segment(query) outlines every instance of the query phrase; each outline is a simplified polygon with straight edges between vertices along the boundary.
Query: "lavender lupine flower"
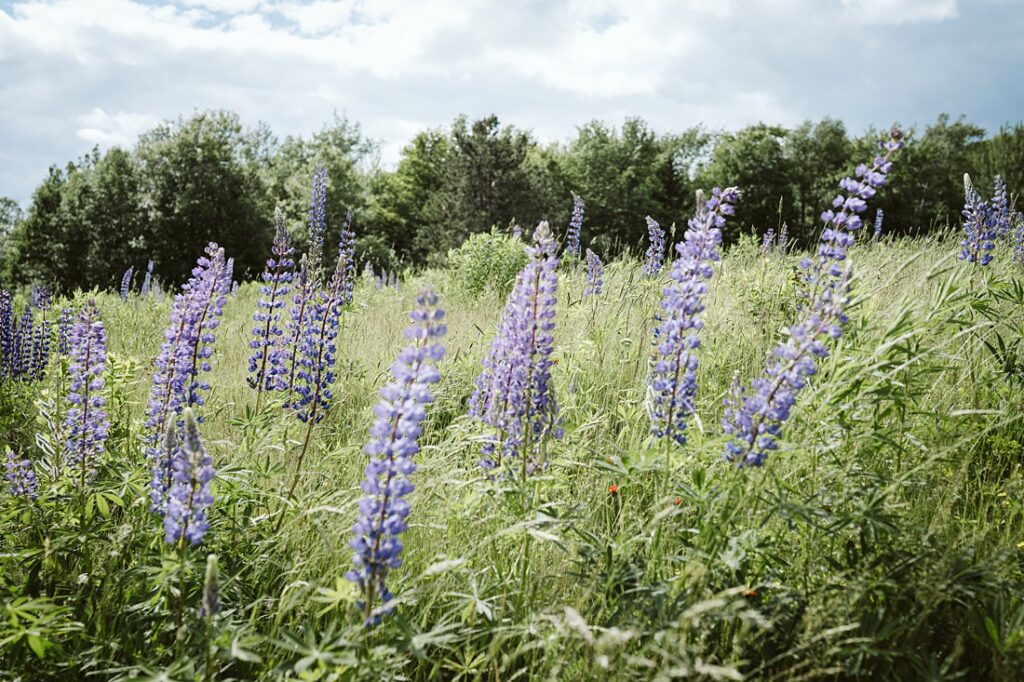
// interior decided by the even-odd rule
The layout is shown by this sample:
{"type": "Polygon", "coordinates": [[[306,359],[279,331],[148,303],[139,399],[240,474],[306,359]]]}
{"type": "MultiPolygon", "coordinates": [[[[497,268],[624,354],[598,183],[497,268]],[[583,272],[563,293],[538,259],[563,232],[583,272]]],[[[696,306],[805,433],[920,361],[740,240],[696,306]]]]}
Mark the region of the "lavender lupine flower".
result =
{"type": "Polygon", "coordinates": [[[212,242],[206,249],[206,255],[199,258],[190,279],[175,298],[161,350],[155,362],[156,367],[145,421],[147,450],[153,475],[151,494],[155,509],[161,509],[171,483],[173,452],[161,444],[168,425],[185,407],[203,405],[200,391],[209,390],[209,385],[202,381],[201,374],[211,370],[209,361],[228,287],[223,249],[212,242]]]}
{"type": "Polygon", "coordinates": [[[603,285],[604,266],[601,260],[589,247],[586,251],[586,263],[587,273],[586,283],[583,293],[584,297],[600,295],[603,285]]]}
{"type": "Polygon", "coordinates": [[[272,257],[268,259],[263,274],[262,296],[254,317],[253,339],[249,344],[253,352],[249,360],[249,385],[257,390],[258,394],[265,390],[282,390],[286,388],[287,354],[280,322],[282,310],[292,282],[294,262],[291,257],[293,252],[290,236],[285,226],[283,213],[279,209],[275,215],[276,230],[272,248],[272,257]]]}
{"type": "Polygon", "coordinates": [[[18,380],[26,380],[32,371],[32,343],[34,324],[34,318],[30,306],[27,305],[23,307],[21,315],[14,324],[14,330],[12,338],[10,355],[11,359],[10,368],[10,378],[18,380]]]}
{"type": "Polygon", "coordinates": [[[573,208],[566,237],[565,254],[566,258],[572,261],[579,261],[581,254],[580,237],[583,223],[585,204],[580,196],[574,192],[572,193],[573,203],[573,208]]]}
{"type": "Polygon", "coordinates": [[[31,292],[31,306],[36,309],[42,311],[48,310],[50,306],[52,297],[51,293],[44,285],[33,285],[31,292]]]}
{"type": "Polygon", "coordinates": [[[322,164],[318,164],[314,173],[312,182],[308,226],[308,271],[315,285],[320,282],[322,262],[323,247],[326,230],[326,210],[328,175],[326,167],[322,164]]]}
{"type": "Polygon", "coordinates": [[[123,300],[128,300],[129,295],[134,272],[134,266],[130,266],[123,274],[120,286],[120,298],[123,300]]]}
{"type": "Polygon", "coordinates": [[[342,271],[343,278],[341,285],[341,301],[344,306],[352,302],[354,294],[356,264],[355,259],[355,234],[351,230],[353,215],[350,211],[341,229],[339,248],[339,256],[344,264],[342,271]]]}
{"type": "Polygon", "coordinates": [[[67,357],[70,350],[70,342],[72,330],[75,320],[74,310],[70,307],[66,307],[61,310],[58,320],[57,329],[57,348],[58,354],[62,357],[67,357]]]}
{"type": "Polygon", "coordinates": [[[16,326],[12,296],[7,290],[0,290],[0,382],[13,377],[14,361],[14,342],[16,331],[16,326]]]}
{"type": "Polygon", "coordinates": [[[151,289],[154,266],[154,261],[148,259],[146,270],[139,294],[144,297],[149,295],[151,289]]]}
{"type": "Polygon", "coordinates": [[[783,221],[777,240],[777,248],[780,256],[785,256],[788,251],[789,240],[788,229],[788,224],[783,221]]]}
{"type": "Polygon", "coordinates": [[[866,200],[873,198],[879,189],[885,185],[892,166],[891,156],[902,147],[902,133],[894,129],[882,147],[884,154],[875,157],[872,167],[858,166],[855,179],[846,177],[839,185],[847,194],[836,196],[832,209],[821,214],[824,225],[817,260],[805,259],[803,263],[807,288],[797,321],[788,331],[788,339],[775,348],[775,356],[762,377],[755,380],[748,391],[735,381],[731,397],[727,400],[723,428],[733,439],[726,444],[725,457],[739,466],[762,465],[769,452],[777,449],[777,442],[798,393],[816,371],[816,358],[827,357],[829,350],[826,341],[840,337],[846,319],[845,308],[849,298],[850,268],[840,266],[846,258],[846,249],[855,242],[852,233],[862,227],[861,215],[867,208],[866,200]]]}
{"type": "Polygon", "coordinates": [[[106,360],[106,334],[95,301],[91,299],[83,306],[72,329],[70,340],[69,388],[66,399],[69,404],[64,422],[67,437],[65,445],[67,452],[76,465],[78,483],[83,488],[95,476],[95,468],[104,451],[109,429],[109,424],[103,395],[106,360]]]}
{"type": "Polygon", "coordinates": [[[761,251],[763,255],[769,255],[775,248],[775,232],[774,228],[769,228],[763,236],[761,246],[761,251]]]}
{"type": "Polygon", "coordinates": [[[180,444],[173,435],[175,427],[173,423],[168,426],[168,441],[174,448],[172,463],[172,483],[166,497],[166,502],[162,510],[165,539],[166,544],[173,544],[187,540],[193,545],[199,545],[208,529],[207,511],[213,501],[210,485],[216,474],[212,464],[212,458],[206,451],[201,441],[198,422],[191,408],[184,408],[184,424],[180,444]]]}
{"type": "Polygon", "coordinates": [[[314,283],[309,272],[309,263],[307,255],[303,255],[294,288],[287,326],[289,332],[288,341],[284,348],[286,353],[284,359],[286,363],[282,377],[284,384],[284,390],[291,392],[294,386],[300,355],[300,348],[306,323],[306,319],[314,296],[314,283]]]}
{"type": "Polygon", "coordinates": [[[873,241],[878,241],[881,237],[883,228],[884,216],[883,209],[879,208],[876,212],[873,231],[873,241]]]}
{"type": "Polygon", "coordinates": [[[998,233],[995,213],[989,203],[982,199],[971,183],[969,175],[964,174],[965,194],[965,206],[962,212],[964,223],[965,238],[960,243],[961,248],[960,259],[982,266],[987,266],[992,260],[992,253],[998,233]]]}
{"type": "Polygon", "coordinates": [[[1010,206],[1007,188],[1004,180],[1000,175],[996,175],[994,179],[994,195],[991,201],[991,207],[997,235],[997,238],[1005,239],[1011,235],[1013,216],[1010,206]]]}
{"type": "Polygon", "coordinates": [[[698,360],[694,353],[700,344],[698,333],[704,325],[700,315],[704,308],[704,298],[707,292],[707,282],[713,274],[712,263],[720,261],[721,230],[728,216],[733,215],[735,203],[741,194],[736,187],[722,189],[715,187],[706,202],[698,195],[698,212],[688,222],[683,242],[676,246],[678,257],[673,263],[670,274],[672,283],[663,290],[660,321],[654,332],[655,351],[648,380],[649,394],[648,410],[653,434],[658,438],[669,438],[680,444],[685,443],[686,420],[693,411],[693,400],[696,392],[698,360]]]}
{"type": "Polygon", "coordinates": [[[523,230],[522,226],[518,223],[515,223],[512,228],[512,237],[515,239],[521,239],[523,230]]]}
{"type": "Polygon", "coordinates": [[[665,244],[665,231],[660,227],[659,223],[649,216],[644,217],[648,228],[649,245],[645,255],[645,262],[643,268],[643,273],[648,277],[654,277],[660,273],[663,264],[665,244]]]}
{"type": "Polygon", "coordinates": [[[8,492],[13,496],[26,498],[30,500],[38,499],[38,481],[30,460],[25,458],[18,460],[13,452],[8,450],[6,454],[5,471],[5,479],[8,485],[8,492]]]}
{"type": "Polygon", "coordinates": [[[550,385],[550,374],[557,286],[557,265],[556,246],[548,224],[542,221],[535,232],[533,246],[526,249],[531,260],[520,273],[504,310],[497,334],[483,364],[484,368],[476,381],[476,388],[470,400],[470,412],[496,431],[494,438],[484,445],[481,464],[486,470],[500,467],[504,458],[521,455],[524,475],[533,463],[528,463],[526,456],[531,448],[536,453],[547,435],[562,436],[557,403],[550,385]]]}
{"type": "Polygon", "coordinates": [[[346,574],[347,578],[358,585],[363,595],[361,605],[366,615],[366,626],[374,625],[391,609],[385,605],[393,598],[385,583],[389,570],[400,567],[403,545],[399,537],[406,528],[406,520],[411,508],[405,498],[414,488],[409,478],[416,468],[413,457],[419,450],[418,440],[426,406],[434,400],[430,386],[441,378],[435,364],[444,356],[444,346],[438,341],[447,331],[443,323],[444,311],[437,307],[439,297],[429,288],[420,292],[416,300],[416,309],[409,315],[412,323],[405,336],[413,342],[400,352],[396,361],[391,367],[393,378],[381,391],[381,400],[375,409],[376,419],[370,431],[371,438],[363,450],[372,457],[366,468],[362,489],[366,495],[359,505],[359,515],[353,530],[355,537],[351,542],[355,568],[346,574]],[[375,610],[373,605],[378,599],[385,607],[375,610]]]}
{"type": "Polygon", "coordinates": [[[336,340],[343,306],[344,260],[340,257],[328,289],[319,291],[309,305],[305,316],[303,329],[298,348],[299,357],[294,386],[295,398],[291,406],[301,421],[315,424],[322,420],[333,398],[331,387],[335,380],[333,369],[336,352],[336,340]]]}

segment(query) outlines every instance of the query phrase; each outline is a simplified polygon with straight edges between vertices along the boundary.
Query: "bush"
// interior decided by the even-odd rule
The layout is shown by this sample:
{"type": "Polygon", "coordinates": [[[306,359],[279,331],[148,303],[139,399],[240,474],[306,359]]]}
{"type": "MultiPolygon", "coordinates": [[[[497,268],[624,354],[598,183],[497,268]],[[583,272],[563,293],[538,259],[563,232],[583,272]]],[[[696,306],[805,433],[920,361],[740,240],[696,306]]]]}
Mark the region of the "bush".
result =
{"type": "Polygon", "coordinates": [[[452,280],[458,290],[468,295],[475,297],[488,290],[493,291],[503,296],[507,295],[513,287],[517,273],[525,266],[527,260],[523,240],[491,232],[472,235],[459,248],[449,251],[448,258],[452,280]]]}

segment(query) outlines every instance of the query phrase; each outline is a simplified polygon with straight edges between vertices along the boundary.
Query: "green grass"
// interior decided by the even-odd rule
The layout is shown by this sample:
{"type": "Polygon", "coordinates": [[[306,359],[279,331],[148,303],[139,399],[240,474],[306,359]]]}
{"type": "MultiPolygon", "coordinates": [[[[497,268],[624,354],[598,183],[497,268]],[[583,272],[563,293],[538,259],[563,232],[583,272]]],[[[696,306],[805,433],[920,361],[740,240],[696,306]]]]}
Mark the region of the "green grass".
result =
{"type": "MultiPolygon", "coordinates": [[[[734,374],[752,380],[796,309],[796,256],[766,259],[748,244],[732,249],[716,269],[705,314],[697,411],[684,448],[651,444],[644,402],[651,329],[663,284],[642,279],[637,261],[610,263],[601,298],[581,300],[582,272],[561,274],[554,376],[566,437],[550,447],[550,467],[521,487],[490,483],[477,466],[483,429],[466,415],[466,403],[505,302],[495,293],[474,297],[456,289],[445,271],[424,273],[394,291],[361,282],[340,334],[334,407],[316,430],[294,500],[284,499],[304,433],[298,420],[271,405],[254,414],[255,393],[245,384],[250,322],[259,287],[247,283],[228,301],[217,341],[202,432],[218,470],[211,528],[202,546],[182,553],[164,547],[159,521],[149,512],[140,434],[152,367],[171,301],[96,295],[110,334],[109,400],[114,424],[107,461],[88,497],[42,473],[44,494],[36,503],[0,496],[0,592],[6,605],[0,624],[0,679],[200,679],[213,670],[217,679],[806,679],[1019,679],[1024,669],[1024,605],[1021,600],[1024,409],[1024,280],[1003,252],[985,272],[955,260],[955,240],[901,241],[853,248],[855,302],[846,332],[798,402],[780,448],[760,470],[738,470],[722,460],[721,406],[734,374]],[[397,352],[415,292],[423,281],[435,284],[448,311],[447,355],[422,440],[403,566],[390,575],[397,611],[376,628],[364,629],[353,586],[345,580],[373,403],[397,352]],[[223,610],[208,634],[197,614],[207,553],[219,556],[223,610]]],[[[0,389],[0,428],[10,446],[43,466],[60,456],[49,422],[60,422],[62,369],[57,363],[42,386],[6,385],[0,389]]]]}

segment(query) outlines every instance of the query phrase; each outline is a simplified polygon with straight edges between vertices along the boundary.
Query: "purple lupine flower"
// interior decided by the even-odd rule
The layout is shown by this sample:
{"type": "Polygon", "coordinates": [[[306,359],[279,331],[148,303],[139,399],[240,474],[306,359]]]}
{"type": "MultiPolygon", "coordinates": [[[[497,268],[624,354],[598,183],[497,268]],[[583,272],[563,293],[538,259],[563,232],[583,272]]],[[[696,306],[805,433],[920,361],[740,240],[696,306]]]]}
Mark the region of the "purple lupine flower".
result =
{"type": "Polygon", "coordinates": [[[154,260],[148,260],[146,270],[139,294],[143,297],[148,296],[151,290],[154,265],[154,260]]]}
{"type": "Polygon", "coordinates": [[[21,380],[26,380],[32,371],[32,343],[34,323],[34,318],[30,306],[26,305],[22,308],[22,313],[15,323],[11,347],[11,366],[10,375],[12,379],[21,380]]]}
{"type": "Polygon", "coordinates": [[[1019,265],[1024,265],[1024,213],[1016,212],[1013,219],[1014,245],[1014,258],[1019,265]]]}
{"type": "Polygon", "coordinates": [[[14,360],[16,325],[13,302],[10,292],[0,289],[0,382],[14,377],[13,373],[15,364],[14,360]]]}
{"type": "Polygon", "coordinates": [[[776,450],[783,425],[788,419],[798,393],[816,371],[816,358],[828,357],[827,341],[839,337],[846,321],[845,308],[849,299],[850,268],[839,266],[846,258],[846,249],[855,242],[852,233],[863,227],[860,215],[867,207],[866,200],[874,197],[878,189],[884,186],[892,166],[891,156],[902,147],[902,133],[895,128],[881,146],[885,153],[875,157],[872,167],[858,166],[856,173],[858,179],[846,178],[839,184],[847,195],[839,195],[833,202],[833,209],[821,214],[824,225],[817,260],[805,259],[801,265],[805,272],[804,280],[807,286],[797,322],[788,329],[788,339],[775,348],[775,356],[762,377],[755,380],[748,391],[735,381],[731,397],[727,400],[723,424],[724,431],[733,437],[725,446],[725,457],[739,466],[762,465],[770,451],[776,450]]]}
{"type": "Polygon", "coordinates": [[[426,405],[434,401],[430,386],[441,378],[435,364],[444,356],[444,346],[438,341],[447,331],[443,323],[444,311],[437,307],[439,297],[427,287],[416,298],[416,308],[410,315],[411,325],[404,335],[413,342],[400,352],[391,369],[393,379],[380,390],[381,400],[375,409],[376,418],[370,432],[371,438],[363,450],[372,457],[365,469],[365,477],[361,487],[366,496],[360,503],[358,520],[352,529],[356,537],[350,542],[355,568],[346,574],[347,578],[358,585],[362,593],[361,606],[366,614],[365,625],[374,625],[392,609],[386,605],[393,598],[385,583],[389,570],[400,567],[403,545],[399,537],[406,528],[406,519],[411,509],[406,497],[414,488],[409,478],[416,468],[413,458],[419,450],[418,439],[421,434],[426,405]],[[373,609],[377,599],[383,604],[383,608],[373,609]]]}
{"type": "Polygon", "coordinates": [[[33,285],[31,292],[31,306],[36,309],[42,311],[48,310],[50,306],[52,297],[51,293],[44,285],[33,285]]]}
{"type": "Polygon", "coordinates": [[[475,381],[476,388],[470,400],[470,413],[495,430],[494,438],[484,445],[481,466],[488,470],[500,467],[503,459],[521,454],[524,475],[535,462],[527,462],[528,449],[536,455],[547,435],[562,436],[557,403],[550,385],[550,374],[557,286],[558,282],[556,245],[547,222],[541,222],[535,233],[533,246],[526,249],[531,260],[519,274],[502,316],[497,334],[483,363],[484,369],[475,381]]]}
{"type": "Polygon", "coordinates": [[[991,209],[994,213],[993,218],[998,239],[1005,239],[1011,235],[1013,218],[1013,213],[1010,206],[1007,188],[1004,180],[1000,175],[996,175],[994,179],[994,195],[991,201],[991,209]]]}
{"type": "Polygon", "coordinates": [[[8,492],[13,496],[34,500],[38,498],[38,482],[31,461],[26,458],[18,460],[13,452],[8,449],[6,454],[5,471],[5,479],[8,485],[8,492]]]}
{"type": "Polygon", "coordinates": [[[44,311],[33,331],[31,354],[28,373],[26,378],[36,381],[42,380],[49,362],[50,348],[52,340],[51,324],[44,311]]]}
{"type": "Polygon", "coordinates": [[[355,277],[355,234],[351,229],[353,214],[349,212],[342,226],[339,244],[339,256],[344,264],[342,269],[341,296],[341,305],[347,305],[351,303],[354,295],[355,277]]]}
{"type": "Polygon", "coordinates": [[[172,482],[166,497],[166,502],[162,510],[165,542],[172,545],[187,539],[193,546],[200,543],[208,529],[207,511],[213,502],[210,484],[216,474],[212,464],[212,458],[206,451],[201,441],[198,422],[191,408],[185,408],[183,415],[184,421],[180,443],[174,435],[175,426],[172,422],[168,428],[167,446],[173,448],[172,469],[172,482]]]}
{"type": "Polygon", "coordinates": [[[778,252],[780,256],[785,256],[788,251],[789,241],[788,228],[788,224],[784,221],[781,226],[777,241],[778,252]]]}
{"type": "Polygon", "coordinates": [[[307,255],[302,256],[293,294],[287,325],[289,332],[288,340],[284,348],[286,354],[283,358],[285,362],[284,371],[281,377],[284,384],[284,390],[289,392],[293,391],[300,355],[300,348],[308,314],[314,295],[314,283],[309,272],[309,263],[307,255]]]}
{"type": "Polygon", "coordinates": [[[601,260],[589,247],[586,251],[586,283],[583,293],[584,297],[600,295],[603,285],[604,266],[601,260]]]}
{"type": "Polygon", "coordinates": [[[190,279],[175,298],[161,350],[155,362],[156,367],[145,421],[147,450],[153,475],[151,494],[155,510],[161,510],[171,483],[173,453],[161,444],[170,422],[186,407],[203,405],[203,399],[200,392],[210,389],[200,375],[211,370],[209,361],[228,287],[223,249],[212,242],[205,250],[207,255],[199,258],[190,279]]]}
{"type": "Polygon", "coordinates": [[[127,300],[129,296],[134,272],[134,266],[130,266],[123,274],[120,286],[120,298],[123,300],[127,300]]]}
{"type": "Polygon", "coordinates": [[[57,346],[58,354],[62,357],[67,357],[70,350],[70,340],[73,326],[75,321],[74,309],[66,307],[61,310],[58,320],[57,329],[57,346]]]}
{"type": "Polygon", "coordinates": [[[571,261],[579,261],[581,253],[580,239],[584,215],[585,204],[580,196],[574,192],[572,193],[573,203],[573,208],[566,237],[565,254],[566,258],[571,261]]]}
{"type": "Polygon", "coordinates": [[[693,402],[697,386],[698,359],[693,352],[701,345],[698,334],[704,324],[699,314],[703,311],[708,281],[713,274],[712,263],[720,261],[721,230],[728,216],[733,215],[735,203],[741,194],[736,187],[721,189],[716,187],[706,202],[699,194],[697,213],[688,223],[683,242],[675,246],[678,256],[672,265],[670,273],[672,283],[663,290],[660,321],[653,333],[656,347],[648,380],[649,396],[648,408],[652,432],[658,438],[670,438],[679,444],[685,443],[686,420],[693,411],[693,402]]]}
{"type": "Polygon", "coordinates": [[[268,259],[263,276],[262,296],[254,317],[253,339],[249,344],[253,352],[249,360],[249,371],[251,375],[247,380],[250,386],[257,389],[258,397],[263,390],[273,391],[286,389],[287,354],[280,322],[284,305],[293,277],[294,264],[290,236],[285,226],[283,213],[279,210],[275,214],[276,231],[272,247],[272,258],[268,259]]]}
{"type": "Polygon", "coordinates": [[[295,399],[291,405],[300,421],[315,424],[322,420],[333,398],[331,387],[335,380],[333,369],[336,352],[336,340],[343,306],[344,260],[339,258],[328,289],[318,291],[308,306],[298,347],[298,359],[294,386],[295,399]]]}
{"type": "Polygon", "coordinates": [[[873,241],[879,241],[881,237],[883,228],[884,214],[883,209],[879,208],[876,212],[873,231],[873,241]]]}
{"type": "Polygon", "coordinates": [[[991,252],[995,246],[995,240],[998,235],[998,227],[996,221],[996,213],[988,203],[982,199],[971,183],[969,175],[964,174],[965,194],[965,205],[963,212],[965,237],[960,243],[961,248],[960,259],[982,266],[987,266],[992,260],[991,252]]]}
{"type": "Polygon", "coordinates": [[[522,226],[518,223],[515,223],[512,228],[512,237],[515,239],[521,239],[523,230],[522,226]]]}
{"type": "Polygon", "coordinates": [[[66,400],[69,404],[64,422],[67,435],[65,446],[69,455],[77,465],[79,471],[78,482],[82,488],[94,478],[96,465],[103,453],[109,430],[109,422],[102,393],[104,388],[104,375],[106,368],[106,334],[95,301],[90,298],[82,308],[72,329],[70,340],[70,362],[68,371],[70,379],[66,400]]]}
{"type": "Polygon", "coordinates": [[[328,176],[326,166],[321,163],[316,167],[312,181],[308,226],[308,272],[315,285],[319,283],[321,274],[323,247],[326,230],[326,211],[328,176]]]}
{"type": "Polygon", "coordinates": [[[650,216],[646,216],[645,218],[648,229],[649,245],[645,255],[645,262],[643,268],[643,273],[648,277],[654,277],[659,274],[663,266],[665,243],[665,231],[660,227],[659,223],[650,216]]]}
{"type": "Polygon", "coordinates": [[[769,255],[775,248],[775,229],[770,227],[763,235],[761,246],[761,251],[763,255],[769,255]]]}

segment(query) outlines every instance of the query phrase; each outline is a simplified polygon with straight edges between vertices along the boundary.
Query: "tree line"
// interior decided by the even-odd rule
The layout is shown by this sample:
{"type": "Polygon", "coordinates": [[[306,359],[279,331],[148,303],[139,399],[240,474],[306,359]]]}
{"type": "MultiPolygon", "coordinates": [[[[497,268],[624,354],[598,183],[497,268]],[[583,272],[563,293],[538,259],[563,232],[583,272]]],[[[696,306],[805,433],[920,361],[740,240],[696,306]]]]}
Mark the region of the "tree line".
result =
{"type": "MultiPolygon", "coordinates": [[[[647,216],[682,229],[694,208],[695,189],[737,184],[744,192],[728,242],[744,231],[761,233],[786,221],[790,237],[805,246],[817,237],[819,212],[832,201],[838,181],[856,164],[871,157],[881,132],[873,129],[852,136],[840,120],[826,119],[789,128],[759,124],[733,132],[711,132],[701,127],[661,134],[637,117],[615,126],[596,121],[581,126],[568,142],[541,145],[528,130],[501,123],[495,115],[472,121],[460,116],[448,127],[421,131],[405,147],[395,169],[383,169],[379,162],[379,143],[365,136],[359,125],[338,116],[312,136],[278,138],[264,124],[246,128],[235,113],[211,110],[162,124],[142,135],[132,149],[96,150],[62,167],[52,165],[25,211],[13,200],[0,197],[0,284],[8,287],[43,282],[62,290],[116,287],[129,265],[140,271],[150,259],[165,282],[181,281],[208,240],[218,241],[234,259],[237,279],[257,277],[269,252],[275,207],[280,207],[299,246],[305,241],[310,179],[318,163],[329,170],[327,211],[334,238],[351,210],[358,236],[357,257],[380,269],[441,264],[447,252],[473,233],[548,220],[564,234],[575,191],[587,202],[582,241],[607,257],[643,247],[647,216]]],[[[1003,175],[1012,191],[1024,186],[1024,125],[1018,123],[991,134],[967,121],[942,115],[932,125],[907,131],[907,144],[891,183],[877,203],[885,212],[884,232],[902,235],[927,234],[958,220],[963,201],[962,173],[969,171],[979,187],[989,185],[995,174],[1003,175]]]]}

